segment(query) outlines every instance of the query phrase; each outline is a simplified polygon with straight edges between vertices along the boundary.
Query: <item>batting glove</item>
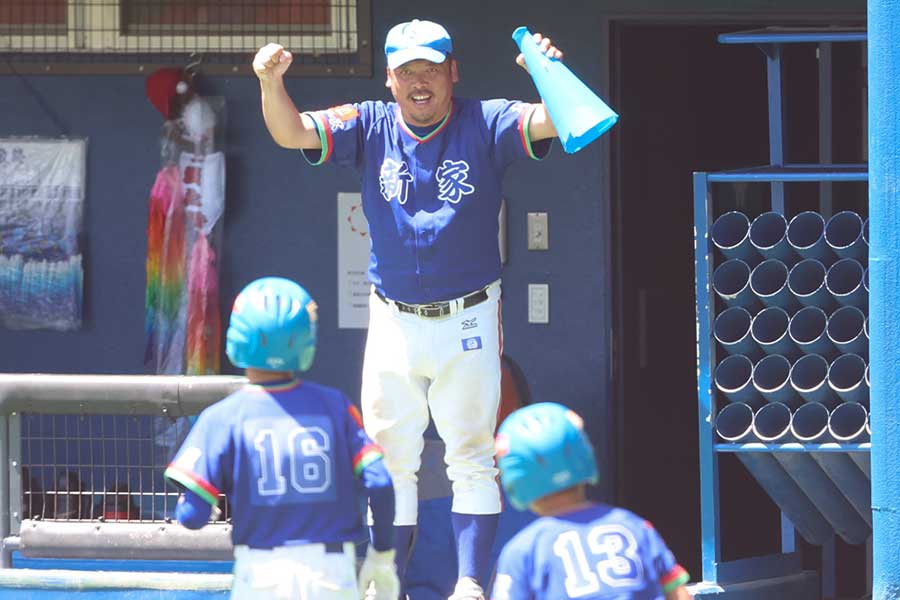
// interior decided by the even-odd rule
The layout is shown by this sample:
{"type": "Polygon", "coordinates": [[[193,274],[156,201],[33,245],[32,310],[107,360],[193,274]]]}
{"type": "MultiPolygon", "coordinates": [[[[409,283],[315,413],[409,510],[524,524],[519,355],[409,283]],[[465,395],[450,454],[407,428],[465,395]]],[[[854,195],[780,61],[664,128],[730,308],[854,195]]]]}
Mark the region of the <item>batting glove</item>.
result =
{"type": "Polygon", "coordinates": [[[360,598],[367,600],[394,600],[398,597],[400,586],[395,567],[395,550],[384,551],[378,552],[370,545],[358,575],[358,582],[360,598]]]}

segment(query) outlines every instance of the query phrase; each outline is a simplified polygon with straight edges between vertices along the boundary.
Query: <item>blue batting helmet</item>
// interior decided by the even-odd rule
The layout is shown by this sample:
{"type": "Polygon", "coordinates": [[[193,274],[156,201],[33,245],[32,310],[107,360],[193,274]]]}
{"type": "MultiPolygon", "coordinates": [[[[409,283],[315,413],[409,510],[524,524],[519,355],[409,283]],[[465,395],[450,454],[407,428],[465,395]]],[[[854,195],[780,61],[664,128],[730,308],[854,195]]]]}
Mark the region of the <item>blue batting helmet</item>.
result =
{"type": "Polygon", "coordinates": [[[226,352],[229,359],[235,366],[242,368],[250,367],[273,371],[305,371],[310,368],[315,354],[317,321],[316,304],[304,288],[290,280],[277,277],[268,277],[254,280],[244,288],[235,299],[226,336],[226,352]]]}
{"type": "Polygon", "coordinates": [[[581,417],[566,407],[556,403],[545,402],[529,405],[512,413],[500,426],[496,441],[498,461],[503,488],[515,508],[523,510],[540,498],[585,482],[597,483],[598,473],[592,446],[584,431],[581,417]]]}

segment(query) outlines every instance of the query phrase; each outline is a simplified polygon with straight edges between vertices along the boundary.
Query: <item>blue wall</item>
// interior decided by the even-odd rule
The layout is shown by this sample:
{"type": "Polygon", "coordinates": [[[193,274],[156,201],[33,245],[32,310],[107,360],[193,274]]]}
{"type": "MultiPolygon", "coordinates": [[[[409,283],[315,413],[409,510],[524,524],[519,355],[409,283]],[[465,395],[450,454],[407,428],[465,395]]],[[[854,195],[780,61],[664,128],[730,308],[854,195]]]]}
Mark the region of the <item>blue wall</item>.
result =
{"type": "MultiPolygon", "coordinates": [[[[75,333],[0,331],[0,372],[142,373],[147,196],[158,166],[158,135],[162,119],[144,97],[144,78],[133,76],[0,76],[0,135],[83,136],[89,138],[88,189],[85,219],[85,324],[75,333]]],[[[519,163],[509,170],[505,188],[509,206],[509,261],[504,274],[505,350],[523,366],[535,399],[562,401],[582,412],[594,437],[606,483],[615,480],[610,459],[613,440],[609,394],[610,361],[609,212],[602,167],[610,136],[575,155],[564,155],[559,146],[543,164],[519,163]],[[550,283],[550,325],[527,324],[526,293],[528,282],[550,283]],[[526,212],[549,211],[550,251],[527,252],[525,237],[526,212]]],[[[225,97],[227,105],[227,200],[221,286],[223,309],[243,284],[266,273],[294,277],[308,287],[319,302],[322,327],[320,350],[310,377],[358,395],[365,332],[337,329],[337,297],[335,204],[338,191],[358,191],[355,173],[330,166],[312,170],[294,153],[276,147],[267,134],[260,114],[258,87],[253,77],[202,77],[200,92],[225,97]]],[[[593,88],[604,91],[609,46],[601,20],[614,15],[677,13],[766,14],[814,10],[858,11],[865,2],[840,0],[686,0],[611,0],[595,3],[567,2],[552,6],[534,0],[373,2],[375,49],[379,49],[390,24],[418,16],[443,22],[454,37],[461,74],[459,96],[537,98],[529,77],[513,65],[515,50],[509,34],[522,23],[550,34],[566,53],[568,64],[593,88]]],[[[290,79],[289,90],[300,108],[318,108],[353,100],[389,97],[383,83],[384,58],[376,51],[375,76],[370,79],[290,79]]],[[[613,107],[626,116],[629,107],[613,107]]]]}
{"type": "MultiPolygon", "coordinates": [[[[162,119],[145,98],[143,76],[0,76],[0,131],[3,135],[82,136],[89,138],[88,185],[85,219],[85,318],[82,330],[71,333],[0,331],[0,372],[142,373],[147,197],[158,166],[158,136],[162,119]]],[[[584,412],[601,449],[605,439],[609,314],[607,202],[602,193],[601,160],[606,140],[570,157],[557,148],[544,164],[520,163],[509,170],[505,186],[509,209],[509,261],[504,276],[505,350],[525,369],[535,398],[562,401],[584,412]],[[527,324],[526,292],[529,281],[551,284],[550,326],[527,324]],[[538,210],[550,212],[550,252],[528,252],[525,240],[525,213],[538,210]]],[[[322,323],[320,352],[309,378],[337,386],[357,398],[365,331],[337,329],[336,230],[336,193],[359,190],[355,173],[332,166],[316,169],[306,166],[297,154],[274,146],[266,131],[260,114],[258,85],[254,77],[201,77],[200,92],[225,97],[227,105],[227,199],[221,285],[223,310],[240,287],[261,274],[287,275],[304,283],[318,301],[322,323]]],[[[484,3],[468,2],[376,3],[373,29],[378,49],[390,24],[418,15],[444,22],[454,36],[462,79],[457,92],[467,96],[537,98],[529,76],[514,65],[515,48],[509,34],[524,21],[517,2],[494,2],[486,14],[484,3]]],[[[597,44],[598,9],[586,19],[564,18],[546,9],[533,21],[552,34],[567,53],[571,66],[597,88],[606,50],[597,44]]],[[[389,92],[383,86],[383,57],[377,52],[373,79],[289,79],[289,91],[300,108],[318,108],[370,97],[388,99],[389,92]]]]}

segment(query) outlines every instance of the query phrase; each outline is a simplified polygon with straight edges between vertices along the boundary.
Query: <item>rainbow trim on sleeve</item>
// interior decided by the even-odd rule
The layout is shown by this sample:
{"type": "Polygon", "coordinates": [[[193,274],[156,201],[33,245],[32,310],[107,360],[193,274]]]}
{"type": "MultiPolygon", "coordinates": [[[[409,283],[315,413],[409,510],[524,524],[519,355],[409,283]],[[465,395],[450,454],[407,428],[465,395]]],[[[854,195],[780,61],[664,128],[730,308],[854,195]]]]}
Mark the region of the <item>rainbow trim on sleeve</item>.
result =
{"type": "Polygon", "coordinates": [[[180,469],[171,463],[166,469],[164,473],[165,477],[181,485],[185,488],[195,493],[212,506],[218,505],[218,498],[220,491],[213,485],[192,473],[180,469]]]}
{"type": "Polygon", "coordinates": [[[690,579],[688,572],[682,567],[680,565],[676,565],[668,574],[661,578],[660,583],[663,589],[663,592],[667,594],[682,585],[686,584],[690,579]]]}
{"type": "Polygon", "coordinates": [[[359,411],[354,404],[350,404],[348,407],[348,412],[353,420],[359,428],[363,428],[364,426],[362,417],[359,411]]]}
{"type": "Polygon", "coordinates": [[[312,118],[317,129],[319,135],[321,146],[320,155],[318,161],[312,162],[307,156],[306,151],[302,152],[303,155],[312,166],[318,166],[326,162],[330,158],[333,147],[331,130],[327,121],[324,115],[325,110],[317,112],[310,112],[304,113],[312,118]]]}
{"type": "Polygon", "coordinates": [[[367,444],[353,457],[352,462],[353,470],[355,475],[358,476],[366,467],[374,462],[383,458],[383,454],[381,448],[375,444],[367,444]]]}

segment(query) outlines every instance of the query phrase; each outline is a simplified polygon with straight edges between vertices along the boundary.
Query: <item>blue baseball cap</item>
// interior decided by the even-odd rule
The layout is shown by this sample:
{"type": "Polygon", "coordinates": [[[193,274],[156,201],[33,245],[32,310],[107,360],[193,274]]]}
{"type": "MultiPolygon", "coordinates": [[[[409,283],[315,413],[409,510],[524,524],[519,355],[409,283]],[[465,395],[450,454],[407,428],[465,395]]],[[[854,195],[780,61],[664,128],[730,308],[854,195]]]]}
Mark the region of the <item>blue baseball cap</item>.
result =
{"type": "Polygon", "coordinates": [[[452,41],[448,32],[442,25],[429,21],[415,20],[395,25],[387,34],[385,45],[385,53],[389,69],[394,69],[408,62],[418,59],[422,59],[441,64],[452,51],[452,41]]]}

